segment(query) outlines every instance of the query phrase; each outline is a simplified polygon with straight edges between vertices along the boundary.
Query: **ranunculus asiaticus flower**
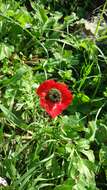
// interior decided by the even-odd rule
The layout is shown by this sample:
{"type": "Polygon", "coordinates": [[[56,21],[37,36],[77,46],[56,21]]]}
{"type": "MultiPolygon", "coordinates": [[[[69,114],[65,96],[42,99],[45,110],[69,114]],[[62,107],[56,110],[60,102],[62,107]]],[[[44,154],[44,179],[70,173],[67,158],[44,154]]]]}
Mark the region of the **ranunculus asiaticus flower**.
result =
{"type": "Polygon", "coordinates": [[[40,104],[52,118],[54,118],[58,115],[65,109],[66,109],[71,102],[72,102],[73,96],[71,92],[68,88],[66,84],[58,82],[56,82],[53,80],[47,80],[45,81],[38,87],[37,91],[36,91],[40,98],[40,104]]]}

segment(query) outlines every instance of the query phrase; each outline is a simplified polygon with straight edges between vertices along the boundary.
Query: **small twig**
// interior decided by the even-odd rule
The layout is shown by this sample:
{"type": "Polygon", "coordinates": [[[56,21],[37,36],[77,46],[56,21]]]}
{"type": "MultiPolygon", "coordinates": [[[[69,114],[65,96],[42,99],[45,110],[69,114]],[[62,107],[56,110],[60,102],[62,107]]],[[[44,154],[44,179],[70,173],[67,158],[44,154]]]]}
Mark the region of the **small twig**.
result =
{"type": "MultiPolygon", "coordinates": [[[[25,136],[21,136],[22,140],[31,140],[32,138],[32,136],[23,135],[25,136]]],[[[7,138],[9,138],[13,135],[5,133],[4,133],[4,137],[7,138]]]]}
{"type": "Polygon", "coordinates": [[[32,66],[32,65],[35,66],[35,63],[42,61],[45,61],[47,59],[36,57],[32,58],[34,59],[29,60],[25,60],[24,63],[32,66]]]}

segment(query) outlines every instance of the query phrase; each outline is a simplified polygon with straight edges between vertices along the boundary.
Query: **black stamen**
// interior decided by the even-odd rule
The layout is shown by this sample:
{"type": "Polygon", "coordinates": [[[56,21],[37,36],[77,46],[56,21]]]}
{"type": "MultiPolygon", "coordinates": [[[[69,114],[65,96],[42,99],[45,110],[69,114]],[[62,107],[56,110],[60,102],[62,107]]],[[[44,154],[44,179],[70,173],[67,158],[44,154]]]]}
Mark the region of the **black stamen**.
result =
{"type": "Polygon", "coordinates": [[[49,99],[54,102],[60,102],[61,100],[61,94],[59,90],[52,88],[54,89],[51,89],[46,97],[48,99],[49,99]]]}

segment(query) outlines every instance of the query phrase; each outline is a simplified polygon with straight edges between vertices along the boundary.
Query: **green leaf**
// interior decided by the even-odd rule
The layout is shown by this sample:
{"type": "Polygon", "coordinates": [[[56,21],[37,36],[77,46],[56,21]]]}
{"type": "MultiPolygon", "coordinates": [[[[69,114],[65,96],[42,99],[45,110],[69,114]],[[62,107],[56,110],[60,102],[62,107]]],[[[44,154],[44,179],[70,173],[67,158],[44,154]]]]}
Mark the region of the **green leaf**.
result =
{"type": "Polygon", "coordinates": [[[102,146],[100,150],[99,155],[100,162],[102,165],[102,166],[107,168],[107,146],[103,145],[102,146]]]}
{"type": "Polygon", "coordinates": [[[90,140],[88,141],[94,141],[95,140],[95,136],[97,128],[96,122],[94,121],[90,121],[87,129],[86,130],[86,138],[90,140]]]}
{"type": "Polygon", "coordinates": [[[79,152],[80,151],[81,151],[85,149],[85,150],[89,149],[90,145],[89,147],[89,141],[87,139],[83,138],[82,138],[76,141],[77,146],[76,144],[76,146],[79,152]]]}
{"type": "Polygon", "coordinates": [[[83,159],[80,159],[78,162],[78,168],[81,176],[82,175],[86,175],[84,176],[88,179],[91,178],[91,172],[85,163],[83,159]]]}
{"type": "Polygon", "coordinates": [[[74,184],[74,180],[72,178],[68,178],[62,185],[58,185],[54,190],[71,190],[72,189],[74,184]]]}
{"type": "Polygon", "coordinates": [[[7,120],[18,127],[23,128],[21,129],[26,129],[27,131],[28,126],[20,119],[13,113],[2,104],[0,104],[0,108],[4,115],[7,120]]]}
{"type": "Polygon", "coordinates": [[[78,96],[79,100],[84,103],[91,101],[90,100],[90,99],[87,95],[83,93],[79,93],[78,96]]]}
{"type": "Polygon", "coordinates": [[[72,135],[74,131],[74,133],[77,132],[84,131],[84,124],[80,117],[80,113],[77,113],[76,111],[75,115],[71,115],[68,117],[69,116],[65,116],[63,117],[61,122],[63,123],[64,128],[68,135],[70,133],[72,135]]]}
{"type": "Polygon", "coordinates": [[[4,87],[6,85],[11,85],[9,84],[16,85],[17,81],[20,80],[27,71],[28,70],[24,67],[23,67],[19,69],[18,70],[14,76],[10,79],[6,79],[0,82],[3,83],[4,87]]]}
{"type": "Polygon", "coordinates": [[[46,14],[46,10],[42,7],[40,7],[39,10],[39,12],[43,22],[44,24],[46,22],[48,18],[46,14]]]}
{"type": "Polygon", "coordinates": [[[14,160],[10,159],[6,159],[5,162],[4,161],[7,171],[7,172],[10,178],[13,178],[14,181],[17,175],[17,170],[15,166],[14,160]]]}
{"type": "Polygon", "coordinates": [[[90,161],[94,163],[95,159],[94,154],[92,150],[83,150],[81,151],[89,160],[90,161]]]}
{"type": "Polygon", "coordinates": [[[70,185],[69,185],[63,184],[65,185],[60,185],[53,190],[71,190],[72,186],[70,185]]]}
{"type": "Polygon", "coordinates": [[[0,45],[0,60],[3,60],[5,58],[9,58],[12,54],[14,51],[14,47],[13,46],[2,43],[0,45]]]}
{"type": "Polygon", "coordinates": [[[32,22],[32,18],[28,12],[27,12],[25,8],[24,8],[17,10],[17,11],[14,16],[16,20],[20,23],[22,27],[27,28],[26,26],[29,25],[30,26],[32,22]]]}
{"type": "Polygon", "coordinates": [[[105,143],[107,142],[107,126],[105,124],[101,123],[98,122],[97,126],[96,137],[95,135],[97,142],[98,143],[102,143],[100,144],[105,143]]]}

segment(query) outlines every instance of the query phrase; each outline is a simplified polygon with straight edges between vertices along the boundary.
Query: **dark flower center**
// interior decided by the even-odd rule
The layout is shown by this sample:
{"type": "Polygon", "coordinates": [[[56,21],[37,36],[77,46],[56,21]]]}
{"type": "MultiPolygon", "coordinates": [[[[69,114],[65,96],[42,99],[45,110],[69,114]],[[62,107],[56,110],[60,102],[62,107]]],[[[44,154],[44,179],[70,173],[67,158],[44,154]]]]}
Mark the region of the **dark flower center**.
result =
{"type": "Polygon", "coordinates": [[[61,100],[61,94],[59,90],[53,88],[53,89],[50,90],[47,95],[46,98],[49,99],[54,102],[60,102],[61,100]]]}

